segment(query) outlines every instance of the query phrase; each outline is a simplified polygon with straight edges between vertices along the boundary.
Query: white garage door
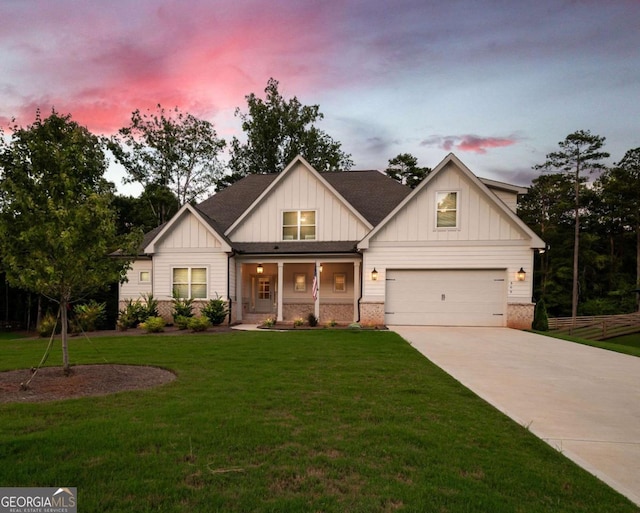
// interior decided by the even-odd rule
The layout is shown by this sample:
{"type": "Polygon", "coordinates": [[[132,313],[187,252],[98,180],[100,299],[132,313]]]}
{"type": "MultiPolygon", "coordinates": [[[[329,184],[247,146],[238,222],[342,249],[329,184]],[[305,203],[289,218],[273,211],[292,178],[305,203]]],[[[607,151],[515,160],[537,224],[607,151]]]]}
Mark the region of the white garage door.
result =
{"type": "Polygon", "coordinates": [[[454,326],[504,326],[506,317],[506,270],[388,270],[386,278],[385,323],[389,325],[431,325],[454,326]]]}

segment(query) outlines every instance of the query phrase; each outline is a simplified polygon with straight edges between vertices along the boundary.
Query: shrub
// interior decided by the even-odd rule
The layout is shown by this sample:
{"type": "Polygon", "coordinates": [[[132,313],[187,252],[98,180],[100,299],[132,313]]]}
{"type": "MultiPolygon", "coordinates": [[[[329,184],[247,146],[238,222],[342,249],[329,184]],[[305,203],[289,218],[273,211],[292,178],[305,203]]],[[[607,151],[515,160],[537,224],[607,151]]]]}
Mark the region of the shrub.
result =
{"type": "Polygon", "coordinates": [[[174,318],[174,323],[177,328],[181,330],[186,330],[189,326],[189,320],[193,318],[194,317],[176,316],[174,318]]]}
{"type": "Polygon", "coordinates": [[[332,319],[327,322],[327,327],[335,327],[337,325],[337,321],[336,321],[332,319]]]}
{"type": "Polygon", "coordinates": [[[317,326],[318,322],[318,318],[312,313],[310,313],[307,318],[307,319],[309,326],[313,327],[317,326]]]}
{"type": "Polygon", "coordinates": [[[136,327],[151,317],[159,317],[158,308],[158,301],[154,299],[152,295],[142,295],[143,302],[141,299],[135,300],[130,299],[126,301],[124,309],[119,311],[118,323],[117,324],[119,329],[123,330],[136,327]]]}
{"type": "Polygon", "coordinates": [[[354,323],[349,324],[348,328],[351,329],[357,330],[361,329],[361,325],[358,323],[354,322],[354,323]]]}
{"type": "Polygon", "coordinates": [[[534,319],[532,325],[532,329],[540,331],[548,331],[549,327],[548,324],[548,318],[545,304],[544,299],[540,299],[537,303],[535,307],[534,315],[534,319]]]}
{"type": "Polygon", "coordinates": [[[192,317],[187,319],[188,328],[194,332],[199,332],[206,331],[211,324],[208,318],[204,316],[200,317],[192,317]]]}
{"type": "Polygon", "coordinates": [[[55,333],[58,334],[61,332],[61,324],[57,318],[57,317],[50,313],[48,313],[41,319],[40,323],[37,328],[38,333],[42,337],[51,337],[55,325],[55,333]]]}
{"type": "Polygon", "coordinates": [[[149,333],[156,333],[164,331],[165,323],[164,319],[160,317],[154,316],[149,318],[138,326],[144,330],[149,333]]]}
{"type": "Polygon", "coordinates": [[[262,326],[267,327],[269,328],[274,326],[276,321],[273,318],[269,317],[262,322],[262,326]]]}
{"type": "Polygon", "coordinates": [[[304,320],[301,318],[296,318],[293,323],[294,327],[299,327],[303,325],[304,324],[304,320]]]}
{"type": "Polygon", "coordinates": [[[95,331],[104,321],[106,317],[106,303],[99,303],[94,300],[90,300],[88,303],[76,305],[73,310],[74,316],[72,323],[73,331],[95,331]]]}
{"type": "Polygon", "coordinates": [[[228,314],[227,302],[216,294],[217,297],[215,299],[211,299],[201,310],[202,315],[206,317],[212,325],[218,325],[222,323],[228,314]]]}
{"type": "Polygon", "coordinates": [[[173,311],[172,313],[174,320],[178,317],[182,317],[189,318],[193,317],[193,299],[189,299],[179,298],[177,291],[173,290],[173,297],[172,301],[173,305],[173,311]]]}

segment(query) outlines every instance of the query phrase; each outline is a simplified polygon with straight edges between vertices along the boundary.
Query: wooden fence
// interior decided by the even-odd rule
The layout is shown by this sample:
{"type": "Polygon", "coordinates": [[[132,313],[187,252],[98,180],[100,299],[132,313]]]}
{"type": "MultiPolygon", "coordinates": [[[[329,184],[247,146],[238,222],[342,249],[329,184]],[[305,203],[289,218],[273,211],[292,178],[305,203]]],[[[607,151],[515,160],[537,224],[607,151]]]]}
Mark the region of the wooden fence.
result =
{"type": "Polygon", "coordinates": [[[569,317],[555,318],[549,318],[549,330],[560,332],[591,340],[600,340],[633,333],[640,332],[640,312],[636,313],[619,315],[599,316],[585,316],[573,318],[569,317]]]}

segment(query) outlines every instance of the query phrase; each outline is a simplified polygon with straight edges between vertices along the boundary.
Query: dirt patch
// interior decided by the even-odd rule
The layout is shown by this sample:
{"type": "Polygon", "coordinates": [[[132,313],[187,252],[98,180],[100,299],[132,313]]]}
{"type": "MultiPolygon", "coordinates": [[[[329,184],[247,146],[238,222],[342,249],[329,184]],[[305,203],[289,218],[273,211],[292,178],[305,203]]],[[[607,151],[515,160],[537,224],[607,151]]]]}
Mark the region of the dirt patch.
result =
{"type": "Polygon", "coordinates": [[[69,377],[65,376],[61,367],[44,367],[40,369],[25,390],[21,385],[26,384],[32,375],[32,371],[28,369],[0,372],[0,403],[23,402],[44,402],[91,396],[97,396],[106,395],[122,391],[147,389],[171,382],[176,379],[176,375],[170,371],[156,367],[129,365],[100,364],[102,365],[80,365],[72,367],[73,372],[69,377]]]}

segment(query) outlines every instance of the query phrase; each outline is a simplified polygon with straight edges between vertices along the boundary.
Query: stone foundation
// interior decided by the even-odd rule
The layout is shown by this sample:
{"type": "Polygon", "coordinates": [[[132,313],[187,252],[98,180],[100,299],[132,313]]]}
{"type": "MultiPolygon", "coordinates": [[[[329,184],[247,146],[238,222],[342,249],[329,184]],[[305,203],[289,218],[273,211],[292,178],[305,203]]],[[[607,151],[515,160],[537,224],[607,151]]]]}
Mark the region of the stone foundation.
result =
{"type": "Polygon", "coordinates": [[[507,327],[517,329],[523,329],[521,330],[531,329],[532,324],[534,317],[535,304],[531,303],[509,303],[507,306],[507,327]]]}

